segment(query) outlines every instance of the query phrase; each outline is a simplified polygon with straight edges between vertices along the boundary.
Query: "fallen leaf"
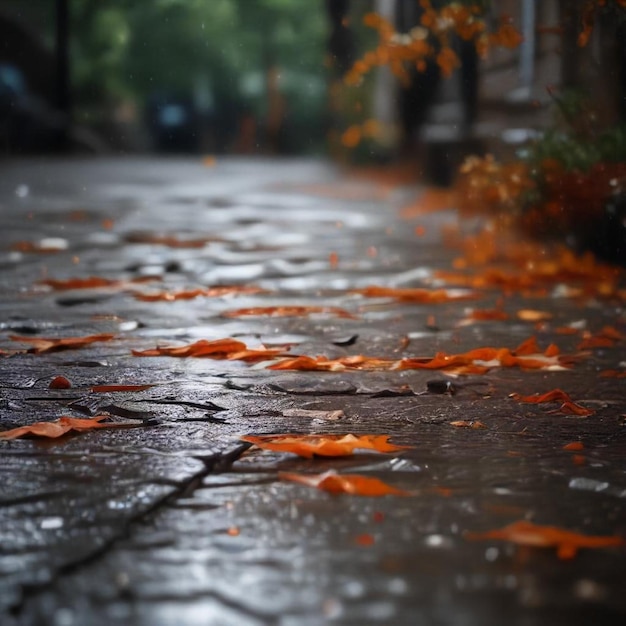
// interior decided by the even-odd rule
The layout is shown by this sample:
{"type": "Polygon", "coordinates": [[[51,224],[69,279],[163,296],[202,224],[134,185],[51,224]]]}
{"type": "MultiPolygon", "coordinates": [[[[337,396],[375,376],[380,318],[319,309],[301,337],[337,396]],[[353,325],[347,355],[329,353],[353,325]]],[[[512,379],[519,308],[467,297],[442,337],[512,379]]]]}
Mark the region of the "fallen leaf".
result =
{"type": "Polygon", "coordinates": [[[517,393],[513,393],[508,396],[519,402],[528,403],[537,403],[562,402],[561,407],[548,413],[560,413],[569,415],[588,416],[594,414],[594,411],[586,408],[573,401],[567,393],[559,389],[555,389],[543,394],[538,394],[531,396],[523,396],[517,393]]]}
{"type": "Polygon", "coordinates": [[[90,390],[95,393],[108,392],[118,392],[141,391],[149,389],[155,386],[154,384],[112,384],[108,385],[104,384],[102,385],[96,385],[92,386],[90,390]]]}
{"type": "Polygon", "coordinates": [[[141,277],[129,280],[124,280],[110,279],[92,276],[87,278],[71,278],[62,280],[56,279],[45,279],[37,282],[37,284],[49,287],[54,290],[58,291],[103,288],[113,288],[128,287],[135,284],[139,284],[161,279],[156,276],[151,276],[141,277]]]}
{"type": "Polygon", "coordinates": [[[118,423],[99,423],[110,417],[106,415],[100,415],[89,419],[64,416],[52,422],[38,422],[28,426],[24,426],[5,431],[0,433],[0,439],[9,440],[19,438],[30,437],[58,438],[71,431],[82,432],[102,428],[109,428],[132,427],[136,424],[118,423]]]}
{"type": "Polygon", "coordinates": [[[13,341],[27,343],[32,345],[28,352],[39,354],[65,350],[82,348],[93,343],[110,341],[116,337],[112,334],[99,334],[80,337],[52,338],[38,338],[23,336],[11,335],[9,338],[13,341]]]}
{"type": "Polygon", "coordinates": [[[457,427],[461,427],[475,429],[482,429],[487,428],[483,423],[477,420],[475,421],[458,420],[456,421],[449,422],[450,425],[457,427]]]}
{"type": "Polygon", "coordinates": [[[600,372],[600,377],[607,378],[626,378],[626,370],[607,369],[600,372]]]}
{"type": "Polygon", "coordinates": [[[187,357],[250,361],[261,361],[285,354],[283,348],[270,349],[262,348],[251,350],[243,342],[230,338],[225,338],[211,341],[205,340],[199,340],[191,344],[175,347],[159,347],[143,351],[137,350],[132,350],[133,356],[146,357],[167,356],[183,358],[187,357]]]}
{"type": "Polygon", "coordinates": [[[222,313],[222,316],[230,318],[237,317],[257,316],[280,317],[294,317],[307,316],[313,314],[326,314],[348,319],[357,319],[357,317],[344,309],[338,307],[320,306],[269,306],[267,307],[255,307],[233,310],[222,313]]]}
{"type": "Polygon", "coordinates": [[[517,393],[512,393],[508,396],[519,402],[528,403],[542,403],[558,401],[571,401],[571,397],[565,392],[559,389],[555,389],[542,394],[537,394],[530,396],[523,396],[517,393]]]}
{"type": "Polygon", "coordinates": [[[501,529],[493,530],[481,533],[471,532],[465,532],[465,538],[472,540],[502,539],[520,545],[536,547],[557,547],[557,556],[561,559],[569,559],[574,557],[579,548],[596,548],[620,546],[625,543],[624,538],[617,536],[589,536],[566,530],[558,527],[537,525],[524,519],[508,525],[501,529]]]}
{"type": "Polygon", "coordinates": [[[576,347],[580,350],[599,348],[613,347],[618,342],[624,339],[626,336],[612,326],[606,326],[597,333],[593,335],[589,333],[584,333],[582,342],[576,347]]]}
{"type": "Polygon", "coordinates": [[[356,474],[337,474],[333,469],[321,474],[303,474],[283,472],[279,472],[278,477],[282,480],[292,481],[336,494],[345,493],[345,494],[375,497],[390,495],[409,496],[409,492],[401,490],[389,485],[377,478],[356,474]]]}
{"type": "Polygon", "coordinates": [[[356,449],[374,450],[383,453],[389,453],[401,451],[410,448],[410,446],[400,446],[388,443],[389,435],[364,435],[356,436],[352,434],[345,434],[341,435],[276,435],[246,436],[240,437],[241,440],[255,445],[263,449],[281,452],[289,452],[307,458],[311,458],[315,455],[322,456],[345,456],[352,455],[356,449]]]}
{"type": "Polygon", "coordinates": [[[460,293],[456,293],[441,289],[436,290],[421,288],[397,288],[378,286],[370,286],[365,288],[351,291],[366,297],[374,298],[377,297],[387,297],[392,298],[400,302],[430,304],[454,301],[475,299],[481,296],[477,294],[464,292],[460,293]]]}
{"type": "Polygon", "coordinates": [[[190,300],[199,297],[222,297],[228,295],[255,294],[265,292],[260,287],[240,285],[231,285],[229,286],[219,286],[169,292],[146,293],[136,292],[134,294],[135,299],[148,302],[165,301],[190,300]]]}
{"type": "Polygon", "coordinates": [[[202,248],[208,243],[216,240],[209,237],[205,238],[187,239],[182,239],[175,236],[152,233],[133,233],[126,236],[126,241],[133,243],[146,244],[161,245],[172,248],[193,248],[197,249],[202,248]]]}
{"type": "Polygon", "coordinates": [[[557,409],[548,412],[551,413],[561,413],[567,415],[574,415],[584,417],[592,415],[596,412],[592,409],[588,409],[574,402],[570,401],[566,401],[557,409]]]}
{"type": "Polygon", "coordinates": [[[374,545],[375,541],[375,537],[368,533],[363,533],[356,536],[354,540],[355,544],[365,547],[369,546],[374,545]]]}
{"type": "Polygon", "coordinates": [[[553,315],[551,313],[544,311],[529,309],[522,309],[516,312],[517,318],[523,321],[532,322],[546,321],[552,319],[553,315]]]}

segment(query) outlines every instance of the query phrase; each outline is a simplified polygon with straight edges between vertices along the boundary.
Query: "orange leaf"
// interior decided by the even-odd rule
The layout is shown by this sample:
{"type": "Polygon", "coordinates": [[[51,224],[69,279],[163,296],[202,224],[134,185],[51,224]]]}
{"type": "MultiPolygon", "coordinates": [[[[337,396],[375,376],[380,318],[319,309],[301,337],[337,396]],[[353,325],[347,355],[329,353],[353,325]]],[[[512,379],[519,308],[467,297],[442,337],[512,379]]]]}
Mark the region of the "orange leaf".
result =
{"type": "Polygon", "coordinates": [[[91,387],[91,392],[99,393],[100,392],[117,392],[140,391],[146,390],[151,388],[155,386],[154,384],[135,384],[137,385],[129,384],[118,384],[120,385],[113,384],[109,385],[103,384],[105,385],[96,385],[91,387]]]}
{"type": "Polygon", "coordinates": [[[556,547],[558,557],[562,559],[573,558],[579,548],[595,548],[620,546],[625,543],[624,538],[617,536],[593,536],[583,535],[553,526],[541,526],[525,520],[519,520],[501,529],[493,530],[482,533],[469,532],[465,534],[466,538],[473,540],[500,539],[513,542],[519,545],[538,547],[556,547]]]}
{"type": "Polygon", "coordinates": [[[365,297],[386,297],[393,298],[401,302],[414,303],[440,303],[453,301],[475,299],[479,297],[476,293],[466,293],[454,294],[442,289],[440,290],[435,290],[416,288],[395,288],[379,286],[370,286],[362,289],[353,290],[353,293],[357,293],[365,297]]]}
{"type": "Polygon", "coordinates": [[[600,374],[601,377],[608,378],[626,378],[626,370],[606,369],[608,370],[603,370],[600,374]]]}
{"type": "Polygon", "coordinates": [[[517,316],[519,320],[530,322],[546,321],[552,319],[553,315],[549,312],[530,309],[522,309],[517,312],[517,316]]]}
{"type": "Polygon", "coordinates": [[[143,357],[168,356],[183,358],[187,357],[204,358],[210,358],[218,360],[232,360],[255,361],[263,360],[285,354],[283,348],[250,350],[243,342],[230,338],[225,338],[211,341],[205,340],[199,340],[191,344],[177,347],[159,347],[142,351],[132,349],[132,355],[143,357]]]}
{"type": "Polygon", "coordinates": [[[70,349],[77,349],[96,342],[105,342],[114,339],[116,335],[110,334],[100,334],[80,337],[56,338],[37,338],[13,335],[8,337],[13,341],[28,343],[34,346],[27,351],[29,352],[39,354],[65,350],[70,349]]]}
{"type": "Polygon", "coordinates": [[[58,438],[71,431],[82,432],[94,429],[103,428],[111,428],[135,426],[135,424],[117,423],[102,424],[101,421],[109,417],[105,415],[101,415],[86,419],[64,416],[52,422],[38,422],[28,426],[24,426],[2,432],[0,432],[0,439],[8,440],[32,436],[35,437],[54,438],[58,438]]]}
{"type": "Polygon", "coordinates": [[[606,326],[594,335],[587,334],[581,343],[577,346],[579,350],[596,348],[611,347],[613,346],[619,341],[624,339],[626,336],[612,326],[606,326]]]}
{"type": "Polygon", "coordinates": [[[542,403],[558,401],[562,402],[565,401],[571,401],[571,397],[565,392],[559,389],[555,389],[540,395],[536,394],[531,396],[523,396],[517,393],[513,393],[508,396],[520,402],[527,403],[542,403]]]}
{"type": "Polygon", "coordinates": [[[555,389],[540,395],[525,396],[515,393],[510,394],[510,397],[520,402],[527,403],[543,403],[559,401],[563,403],[560,408],[553,411],[549,411],[549,413],[560,413],[574,415],[585,416],[592,415],[594,411],[586,408],[574,402],[567,393],[559,389],[555,389]]]}
{"type": "Polygon", "coordinates": [[[398,489],[376,478],[357,474],[348,474],[342,475],[338,474],[333,470],[319,474],[304,474],[281,472],[278,475],[281,480],[288,480],[327,491],[334,494],[344,493],[354,495],[377,497],[388,495],[395,495],[406,496],[411,494],[407,491],[398,489]]]}
{"type": "Polygon", "coordinates": [[[228,311],[222,314],[225,317],[261,316],[278,317],[295,317],[306,316],[312,314],[327,314],[349,319],[358,319],[354,315],[343,309],[338,307],[312,306],[270,306],[266,307],[259,307],[245,308],[228,311]]]}
{"type": "Polygon", "coordinates": [[[592,409],[588,409],[574,402],[570,401],[567,401],[562,404],[560,408],[548,412],[551,413],[561,413],[567,415],[575,415],[583,417],[592,415],[596,412],[592,409]]]}
{"type": "Polygon", "coordinates": [[[450,426],[475,429],[482,429],[487,428],[483,423],[479,421],[474,421],[459,420],[450,422],[450,426]]]}
{"type": "Polygon", "coordinates": [[[343,456],[352,455],[355,449],[366,449],[384,453],[395,452],[410,448],[410,446],[400,446],[388,443],[389,435],[366,435],[356,436],[351,434],[343,435],[278,435],[244,436],[239,439],[243,441],[254,444],[263,449],[281,452],[289,452],[307,458],[311,458],[315,455],[322,456],[343,456]]]}
{"type": "Polygon", "coordinates": [[[37,282],[40,284],[46,286],[58,291],[67,290],[73,290],[99,288],[126,287],[132,284],[143,283],[160,279],[155,276],[140,277],[130,280],[120,280],[97,277],[92,276],[87,278],[71,278],[63,280],[53,279],[45,279],[37,282]]]}
{"type": "Polygon", "coordinates": [[[228,286],[218,286],[206,288],[170,292],[142,293],[136,292],[134,295],[135,299],[148,302],[159,301],[166,301],[187,300],[194,299],[198,297],[220,297],[228,295],[241,294],[254,294],[264,292],[261,288],[253,286],[237,285],[232,285],[228,286]]]}

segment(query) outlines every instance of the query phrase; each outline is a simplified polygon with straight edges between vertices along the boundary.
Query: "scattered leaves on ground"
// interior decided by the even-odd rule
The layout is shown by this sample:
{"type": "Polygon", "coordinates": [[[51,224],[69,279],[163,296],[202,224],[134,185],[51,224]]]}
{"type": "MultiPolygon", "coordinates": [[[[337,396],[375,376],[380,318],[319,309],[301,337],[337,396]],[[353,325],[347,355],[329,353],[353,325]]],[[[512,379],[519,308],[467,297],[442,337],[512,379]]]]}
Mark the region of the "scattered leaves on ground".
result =
{"type": "Polygon", "coordinates": [[[482,540],[499,539],[509,541],[519,545],[537,547],[553,547],[557,548],[557,554],[560,559],[572,559],[580,548],[598,548],[620,546],[626,543],[622,537],[616,536],[591,536],[581,534],[553,526],[546,526],[538,525],[526,520],[519,520],[500,529],[483,532],[465,532],[465,538],[472,540],[482,540]]]}
{"type": "Polygon", "coordinates": [[[292,481],[332,493],[376,497],[388,495],[409,496],[410,492],[396,488],[377,478],[356,474],[337,474],[333,469],[321,474],[306,474],[283,472],[279,472],[278,476],[282,480],[292,481]]]}
{"type": "Polygon", "coordinates": [[[159,280],[161,277],[153,276],[140,277],[129,280],[108,279],[101,277],[92,276],[87,278],[50,279],[39,280],[37,284],[45,286],[57,291],[105,288],[113,289],[128,288],[134,285],[159,280]]]}
{"type": "Polygon", "coordinates": [[[352,455],[354,451],[360,449],[371,450],[383,453],[390,453],[402,451],[411,447],[409,446],[400,446],[389,443],[389,436],[372,434],[356,436],[352,434],[344,434],[340,435],[281,435],[241,436],[241,440],[255,445],[263,449],[281,452],[289,452],[307,458],[311,458],[315,455],[322,456],[345,456],[352,455]]]}

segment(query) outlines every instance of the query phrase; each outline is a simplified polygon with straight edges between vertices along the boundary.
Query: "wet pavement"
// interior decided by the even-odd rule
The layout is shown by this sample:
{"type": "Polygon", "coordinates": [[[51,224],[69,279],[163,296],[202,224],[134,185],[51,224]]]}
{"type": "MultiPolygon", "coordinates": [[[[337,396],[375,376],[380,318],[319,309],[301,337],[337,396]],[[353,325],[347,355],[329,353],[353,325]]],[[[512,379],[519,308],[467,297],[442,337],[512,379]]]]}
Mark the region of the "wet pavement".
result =
{"type": "Polygon", "coordinates": [[[65,416],[84,417],[104,414],[133,428],[95,430],[54,440],[22,439],[0,442],[0,622],[11,626],[128,624],[141,626],[375,624],[615,624],[625,617],[626,548],[581,549],[573,559],[559,559],[553,548],[530,548],[495,539],[476,541],[467,536],[527,520],[589,535],[626,536],[626,355],[623,278],[599,268],[597,281],[583,279],[584,297],[574,297],[573,284],[582,280],[570,266],[548,285],[457,287],[441,302],[409,302],[357,292],[371,285],[402,288],[452,289],[434,270],[463,269],[459,249],[446,244],[452,232],[475,236],[483,218],[460,219],[453,207],[403,212],[420,190],[390,186],[365,177],[348,177],[321,161],[229,160],[123,160],[1,163],[0,430],[65,416]],[[239,436],[272,433],[379,433],[411,448],[395,455],[360,453],[350,457],[305,459],[248,446],[239,436]],[[534,334],[541,349],[542,368],[504,367],[482,355],[465,371],[405,367],[412,356],[424,363],[438,352],[458,355],[484,346],[514,349],[534,334]],[[278,479],[278,471],[317,473],[331,469],[377,477],[411,495],[379,497],[336,495],[278,479]],[[281,354],[247,360],[136,355],[140,351],[233,337],[251,349],[280,348],[281,354]],[[557,387],[568,393],[589,415],[558,413],[559,404],[519,403],[510,394],[541,394],[557,387]],[[81,348],[37,353],[28,339],[113,335],[81,348]],[[330,371],[272,370],[292,355],[325,356],[336,364],[330,371]],[[93,277],[118,282],[61,290],[44,281],[93,277]],[[285,317],[257,307],[320,307],[285,317]],[[490,320],[469,319],[471,309],[506,311],[490,320]],[[381,359],[373,369],[348,358],[358,354],[381,359]],[[93,390],[96,385],[150,385],[145,389],[93,390]],[[57,375],[71,381],[68,389],[48,388],[57,375]],[[553,341],[565,357],[542,354],[553,341]],[[518,311],[542,311],[544,320],[518,311]]]}

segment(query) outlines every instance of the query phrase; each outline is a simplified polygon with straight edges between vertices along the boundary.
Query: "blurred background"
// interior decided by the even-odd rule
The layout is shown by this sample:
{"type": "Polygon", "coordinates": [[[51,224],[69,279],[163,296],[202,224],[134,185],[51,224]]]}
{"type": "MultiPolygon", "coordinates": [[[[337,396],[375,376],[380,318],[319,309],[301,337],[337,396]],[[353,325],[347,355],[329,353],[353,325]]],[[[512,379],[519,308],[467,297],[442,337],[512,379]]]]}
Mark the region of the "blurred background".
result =
{"type": "Polygon", "coordinates": [[[626,119],[625,29],[609,16],[595,28],[591,45],[583,51],[576,44],[584,0],[503,0],[490,3],[487,21],[507,13],[524,38],[515,49],[495,50],[486,61],[478,58],[472,45],[456,48],[462,63],[446,81],[435,64],[411,75],[411,84],[402,86],[387,68],[376,68],[357,86],[347,87],[341,77],[357,59],[376,44],[376,33],[362,25],[364,15],[373,10],[388,18],[401,34],[410,32],[421,22],[420,2],[414,0],[152,0],[0,0],[0,156],[64,151],[101,154],[163,153],[242,154],[331,154],[340,159],[384,161],[398,155],[426,151],[434,179],[445,184],[450,172],[439,161],[455,166],[465,153],[503,152],[522,143],[553,122],[549,87],[585,85],[593,94],[599,109],[610,119],[626,119]],[[359,124],[376,119],[376,138],[346,147],[341,134],[352,124],[359,124]]]}

